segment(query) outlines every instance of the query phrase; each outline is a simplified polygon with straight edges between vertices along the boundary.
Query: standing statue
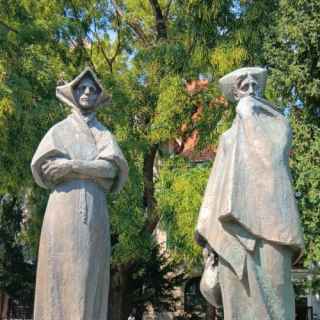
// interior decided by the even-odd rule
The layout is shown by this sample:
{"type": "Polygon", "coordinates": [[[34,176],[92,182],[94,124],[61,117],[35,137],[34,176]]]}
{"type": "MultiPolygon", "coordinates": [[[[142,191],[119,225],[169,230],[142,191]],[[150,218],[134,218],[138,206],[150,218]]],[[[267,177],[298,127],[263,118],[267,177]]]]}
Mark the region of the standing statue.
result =
{"type": "Polygon", "coordinates": [[[207,261],[202,282],[202,290],[211,304],[219,303],[219,287],[221,291],[225,320],[295,320],[295,309],[294,294],[291,278],[291,268],[293,260],[298,258],[304,249],[303,236],[288,167],[288,158],[291,136],[289,124],[285,117],[268,102],[261,98],[266,82],[266,70],[257,67],[239,69],[223,77],[220,81],[221,88],[226,98],[232,102],[237,102],[236,117],[231,127],[220,138],[215,160],[205,193],[197,224],[196,237],[200,245],[205,248],[207,261]]]}
{"type": "Polygon", "coordinates": [[[57,87],[56,94],[61,101],[72,107],[72,114],[52,127],[43,138],[32,159],[31,167],[34,179],[38,185],[51,191],[42,227],[39,252],[34,313],[34,320],[106,320],[107,316],[109,282],[110,246],[109,220],[106,205],[106,193],[120,191],[127,179],[128,173],[128,165],[114,137],[96,118],[95,112],[98,106],[107,100],[102,87],[92,71],[87,67],[78,77],[68,84],[57,87]]]}

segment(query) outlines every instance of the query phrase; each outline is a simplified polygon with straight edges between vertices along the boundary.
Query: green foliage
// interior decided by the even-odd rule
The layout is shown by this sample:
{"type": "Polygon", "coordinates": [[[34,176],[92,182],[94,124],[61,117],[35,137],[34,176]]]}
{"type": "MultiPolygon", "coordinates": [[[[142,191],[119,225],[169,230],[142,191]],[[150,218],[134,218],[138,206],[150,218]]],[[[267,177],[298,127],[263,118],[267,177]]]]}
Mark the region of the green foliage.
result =
{"type": "Polygon", "coordinates": [[[266,59],[272,71],[271,83],[276,92],[278,92],[278,97],[285,102],[289,102],[294,105],[301,100],[306,108],[315,114],[320,101],[320,75],[319,52],[320,48],[319,39],[320,27],[319,23],[320,15],[320,4],[318,0],[310,1],[288,1],[282,0],[276,18],[277,22],[274,27],[270,29],[269,39],[265,42],[266,55],[266,59]]]}
{"type": "Polygon", "coordinates": [[[167,76],[162,79],[160,83],[160,91],[153,121],[151,133],[151,140],[154,142],[160,142],[167,141],[178,135],[178,129],[177,125],[184,123],[190,123],[190,112],[193,107],[187,94],[186,91],[182,85],[181,80],[178,76],[167,76]]]}
{"type": "MultiPolygon", "coordinates": [[[[140,265],[144,272],[155,271],[152,233],[157,221],[168,233],[168,244],[176,261],[187,262],[189,270],[197,266],[200,259],[200,251],[193,239],[194,228],[209,170],[209,165],[196,166],[177,157],[161,159],[159,178],[153,176],[154,154],[160,144],[182,136],[187,137],[196,129],[200,135],[198,149],[217,143],[217,137],[228,128],[234,116],[234,109],[221,100],[217,80],[226,73],[238,67],[250,64],[266,65],[272,70],[268,90],[268,96],[279,101],[282,106],[304,105],[302,115],[293,111],[294,149],[291,162],[296,190],[302,194],[298,201],[306,232],[307,262],[319,259],[319,244],[316,235],[319,224],[319,169],[319,119],[316,115],[320,104],[319,87],[319,1],[285,1],[178,0],[144,1],[132,0],[106,1],[14,0],[0,2],[0,194],[28,194],[31,215],[19,239],[28,258],[32,260],[36,256],[41,222],[48,194],[34,186],[29,167],[32,156],[41,138],[52,125],[65,117],[68,112],[54,97],[56,80],[70,80],[87,64],[96,70],[103,84],[112,94],[113,104],[98,111],[98,117],[117,137],[130,165],[130,180],[120,195],[108,197],[112,228],[113,257],[112,267],[140,265]],[[207,90],[194,94],[186,94],[185,83],[205,76],[211,80],[207,90]],[[203,110],[197,121],[192,121],[192,116],[200,105],[203,110]],[[187,128],[183,133],[182,126],[187,128]]],[[[138,285],[133,292],[139,292],[138,285]]]]}
{"type": "Polygon", "coordinates": [[[34,265],[25,262],[24,254],[24,250],[19,241],[19,239],[22,227],[21,223],[22,217],[21,201],[17,197],[13,198],[7,195],[0,197],[0,290],[6,292],[12,297],[16,299],[24,296],[26,300],[31,306],[33,302],[33,291],[35,271],[34,265]]]}
{"type": "Polygon", "coordinates": [[[294,136],[292,150],[292,155],[290,163],[293,172],[294,186],[297,196],[298,204],[301,215],[304,228],[304,232],[306,248],[305,255],[305,264],[310,266],[314,262],[320,261],[320,240],[319,236],[320,220],[320,169],[319,165],[320,161],[320,127],[306,121],[305,111],[297,111],[293,114],[291,123],[294,131],[294,136]]]}
{"type": "Polygon", "coordinates": [[[36,145],[50,123],[60,118],[63,112],[54,99],[54,90],[55,84],[64,65],[59,60],[59,51],[61,47],[57,40],[53,42],[55,35],[53,30],[44,27],[37,19],[31,17],[40,13],[36,10],[31,11],[24,3],[19,4],[13,1],[9,3],[1,3],[1,10],[0,19],[6,21],[4,25],[9,25],[13,32],[2,24],[0,26],[0,37],[1,47],[0,52],[1,78],[0,95],[1,99],[0,106],[0,132],[2,148],[0,154],[0,171],[3,181],[0,188],[2,192],[12,192],[30,184],[30,178],[29,163],[36,145]]]}
{"type": "MultiPolygon", "coordinates": [[[[112,205],[112,218],[116,241],[114,261],[118,263],[133,259],[135,255],[147,254],[152,236],[144,231],[150,220],[141,198],[145,188],[144,166],[146,157],[151,147],[179,136],[181,126],[189,125],[188,135],[195,128],[201,133],[199,147],[217,142],[217,136],[230,120],[232,113],[224,107],[212,102],[219,94],[215,80],[206,92],[191,96],[186,93],[184,80],[197,79],[200,73],[213,74],[213,66],[211,60],[212,50],[218,46],[221,38],[220,29],[230,25],[234,15],[229,11],[231,2],[226,1],[216,2],[212,1],[206,2],[194,1],[187,4],[180,2],[161,2],[163,13],[167,12],[166,35],[159,40],[155,26],[157,22],[150,4],[146,1],[137,6],[135,1],[116,1],[122,11],[125,25],[123,33],[130,30],[131,37],[126,44],[126,51],[133,54],[127,69],[112,75],[105,74],[103,79],[112,78],[113,83],[112,88],[114,103],[109,109],[102,110],[100,114],[105,123],[109,124],[120,139],[131,166],[130,182],[125,191],[127,196],[121,195],[112,205]],[[200,103],[204,106],[203,116],[195,125],[190,117],[200,103]]],[[[156,193],[155,198],[157,205],[152,215],[159,219],[163,214],[161,200],[156,193]]],[[[235,67],[245,55],[243,54],[234,58],[229,64],[229,68],[235,67]]],[[[190,242],[192,249],[196,248],[191,235],[190,242]]],[[[180,193],[171,189],[177,197],[180,193]]],[[[193,255],[199,255],[199,249],[193,255]]],[[[223,56],[216,65],[223,61],[223,56]]],[[[202,189],[206,185],[203,180],[202,189]]],[[[194,213],[196,218],[197,208],[194,213]]]]}
{"type": "Polygon", "coordinates": [[[238,6],[236,11],[238,16],[237,22],[233,25],[234,31],[232,44],[233,43],[239,46],[246,48],[246,58],[242,61],[241,65],[245,66],[248,65],[258,65],[265,66],[269,61],[265,59],[264,52],[264,44],[267,38],[270,34],[270,26],[272,26],[276,23],[278,15],[277,15],[279,7],[279,0],[261,0],[259,1],[243,0],[233,2],[238,6]]]}
{"type": "Polygon", "coordinates": [[[163,165],[159,179],[156,185],[157,191],[157,197],[160,209],[162,213],[161,224],[163,228],[167,231],[167,245],[172,255],[178,262],[183,263],[190,269],[194,268],[200,262],[201,250],[194,240],[194,235],[197,218],[209,173],[209,169],[210,165],[196,165],[188,163],[186,160],[172,158],[166,160],[163,165]]]}
{"type": "Polygon", "coordinates": [[[159,245],[154,245],[150,251],[150,259],[144,260],[140,260],[135,266],[131,276],[132,278],[128,292],[129,293],[127,298],[130,302],[135,310],[135,317],[137,320],[143,318],[143,314],[147,311],[147,306],[151,304],[156,312],[173,311],[177,311],[177,303],[178,299],[174,294],[174,289],[182,286],[185,280],[185,273],[176,273],[178,265],[174,263],[167,257],[167,253],[164,252],[160,253],[161,250],[159,245]]]}
{"type": "Polygon", "coordinates": [[[230,72],[231,72],[235,65],[236,66],[241,65],[242,62],[246,60],[247,56],[247,51],[242,47],[231,46],[225,45],[227,46],[222,46],[217,48],[213,50],[211,58],[212,63],[216,67],[216,71],[221,77],[226,74],[230,72]]]}
{"type": "Polygon", "coordinates": [[[41,189],[40,187],[34,186],[25,193],[25,199],[23,205],[23,207],[26,212],[24,219],[23,227],[20,233],[19,238],[19,244],[23,247],[25,260],[33,264],[36,264],[36,261],[40,238],[39,235],[48,199],[49,194],[48,190],[41,189]]]}
{"type": "Polygon", "coordinates": [[[275,17],[275,23],[270,30],[264,46],[265,50],[265,57],[271,70],[269,85],[270,96],[284,107],[289,107],[292,112],[291,120],[293,131],[293,138],[292,157],[290,163],[292,170],[295,190],[297,194],[298,204],[303,223],[306,247],[304,264],[309,265],[319,260],[320,252],[318,232],[319,228],[320,189],[319,180],[319,148],[320,140],[319,129],[320,121],[319,117],[320,91],[319,36],[320,31],[319,18],[320,3],[316,0],[312,1],[291,1],[281,0],[279,4],[279,8],[275,17]]]}
{"type": "Polygon", "coordinates": [[[152,239],[151,235],[142,231],[142,227],[145,220],[141,203],[137,203],[137,192],[140,198],[142,193],[141,186],[137,188],[138,178],[135,182],[133,181],[128,185],[124,191],[116,196],[118,197],[110,203],[113,246],[113,253],[112,260],[115,265],[125,264],[135,260],[139,257],[143,257],[147,260],[150,256],[150,251],[152,243],[152,239]]]}
{"type": "MultiPolygon", "coordinates": [[[[121,195],[115,199],[109,198],[114,242],[114,264],[127,262],[147,253],[150,248],[152,236],[145,229],[148,219],[143,198],[145,187],[144,173],[145,159],[153,144],[174,138],[183,124],[190,124],[190,129],[197,128],[200,133],[200,147],[216,141],[217,136],[230,120],[232,113],[224,108],[209,105],[218,94],[216,80],[226,69],[225,64],[230,70],[246,58],[246,49],[237,44],[237,50],[226,49],[226,37],[232,39],[222,30],[231,30],[236,17],[231,9],[233,1],[193,1],[186,4],[182,1],[159,1],[160,7],[166,20],[166,33],[159,39],[156,26],[158,22],[150,2],[124,1],[115,2],[118,6],[102,1],[37,1],[26,0],[0,3],[0,69],[1,73],[0,100],[0,136],[2,146],[0,154],[1,191],[6,192],[27,192],[37,196],[30,196],[34,211],[24,238],[25,243],[31,245],[33,254],[37,251],[37,236],[45,201],[47,195],[34,188],[29,168],[32,155],[44,133],[55,123],[64,117],[67,112],[56,100],[54,96],[56,81],[62,77],[66,80],[72,79],[86,63],[97,70],[103,83],[113,93],[113,105],[99,111],[99,116],[103,123],[116,134],[130,164],[130,181],[121,195]],[[214,79],[207,92],[190,97],[186,94],[183,80],[198,79],[200,73],[212,75],[214,79]],[[198,104],[204,104],[203,117],[195,124],[191,124],[191,115],[198,104]],[[116,40],[110,40],[110,31],[116,34],[116,40]],[[220,70],[217,76],[213,70],[220,70]],[[36,207],[38,197],[40,201],[36,207]]],[[[156,215],[161,216],[161,210],[157,208],[156,215]]]]}

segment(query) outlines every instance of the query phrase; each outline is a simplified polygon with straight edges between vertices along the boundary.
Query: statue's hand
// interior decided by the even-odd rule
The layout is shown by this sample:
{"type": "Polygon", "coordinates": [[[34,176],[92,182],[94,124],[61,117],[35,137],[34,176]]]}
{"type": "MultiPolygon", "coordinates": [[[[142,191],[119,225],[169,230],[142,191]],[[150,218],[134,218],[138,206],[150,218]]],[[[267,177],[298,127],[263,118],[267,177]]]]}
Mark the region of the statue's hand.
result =
{"type": "Polygon", "coordinates": [[[60,179],[68,174],[72,171],[72,160],[62,159],[56,159],[54,160],[49,160],[45,162],[42,166],[42,171],[45,177],[49,180],[54,182],[60,179]]]}
{"type": "Polygon", "coordinates": [[[259,105],[259,104],[255,98],[251,96],[248,96],[241,98],[236,108],[236,112],[238,113],[241,118],[247,118],[252,117],[259,105]]]}

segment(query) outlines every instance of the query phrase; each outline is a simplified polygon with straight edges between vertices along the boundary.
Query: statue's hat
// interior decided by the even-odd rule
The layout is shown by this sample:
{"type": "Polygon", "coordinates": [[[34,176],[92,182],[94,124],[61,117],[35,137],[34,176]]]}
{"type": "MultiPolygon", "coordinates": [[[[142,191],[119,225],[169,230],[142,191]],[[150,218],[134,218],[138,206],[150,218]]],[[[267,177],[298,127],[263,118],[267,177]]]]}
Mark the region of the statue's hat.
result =
{"type": "Polygon", "coordinates": [[[76,88],[83,78],[89,77],[95,84],[97,86],[98,90],[97,106],[107,102],[111,100],[111,96],[106,94],[100,82],[94,72],[87,66],[77,77],[70,82],[66,84],[56,87],[56,97],[62,102],[72,107],[77,107],[78,105],[75,94],[75,90],[76,88]]]}
{"type": "Polygon", "coordinates": [[[240,79],[245,77],[249,75],[253,77],[257,82],[260,88],[262,94],[265,90],[267,75],[267,70],[263,68],[259,67],[244,67],[246,68],[241,68],[234,71],[226,75],[219,80],[219,84],[222,91],[224,95],[228,100],[232,102],[237,102],[234,93],[234,89],[237,83],[240,79]]]}

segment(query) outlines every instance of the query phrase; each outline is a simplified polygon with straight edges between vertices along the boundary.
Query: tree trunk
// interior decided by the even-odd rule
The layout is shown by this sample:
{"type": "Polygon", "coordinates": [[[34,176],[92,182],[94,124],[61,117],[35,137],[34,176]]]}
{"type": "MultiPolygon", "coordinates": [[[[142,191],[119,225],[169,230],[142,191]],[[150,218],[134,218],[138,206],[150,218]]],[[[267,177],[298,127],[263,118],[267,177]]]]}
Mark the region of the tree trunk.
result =
{"type": "Polygon", "coordinates": [[[150,3],[152,7],[154,13],[156,25],[158,40],[167,38],[167,27],[165,21],[159,2],[156,0],[149,0],[150,3]]]}
{"type": "Polygon", "coordinates": [[[1,291],[0,292],[0,319],[6,319],[8,315],[9,297],[7,294],[1,291]]]}
{"type": "Polygon", "coordinates": [[[127,296],[129,289],[129,276],[130,274],[129,269],[123,266],[111,271],[109,301],[108,320],[127,320],[129,315],[132,310],[132,306],[127,296]]]}
{"type": "MultiPolygon", "coordinates": [[[[135,307],[130,301],[130,297],[127,296],[130,292],[130,279],[132,266],[134,265],[134,261],[131,261],[131,263],[127,265],[123,265],[112,270],[111,270],[109,302],[108,320],[127,320],[129,315],[135,307]]],[[[155,156],[158,149],[158,144],[151,146],[149,150],[145,155],[144,160],[143,172],[144,178],[144,188],[143,201],[145,209],[148,213],[148,217],[145,225],[141,232],[145,232],[152,233],[158,222],[159,218],[156,213],[155,210],[156,201],[154,195],[154,190],[153,171],[155,156]]]]}
{"type": "Polygon", "coordinates": [[[143,201],[146,212],[148,217],[147,218],[144,230],[143,231],[147,230],[151,235],[159,221],[159,217],[156,212],[155,207],[156,209],[156,200],[154,194],[154,173],[153,175],[155,158],[158,148],[158,144],[150,146],[149,151],[145,154],[144,159],[143,173],[144,179],[144,190],[143,201]]]}
{"type": "MultiPolygon", "coordinates": [[[[128,299],[128,295],[130,288],[129,282],[130,280],[130,265],[125,268],[123,267],[111,273],[109,303],[109,311],[108,320],[127,320],[129,315],[133,310],[134,306],[130,303],[130,299],[128,299]]],[[[149,149],[144,156],[143,171],[144,184],[143,203],[148,217],[147,217],[145,225],[141,232],[147,232],[152,234],[158,223],[159,219],[156,210],[156,200],[154,194],[154,173],[153,175],[155,157],[158,150],[158,144],[153,144],[149,149]]],[[[153,10],[155,18],[158,40],[167,38],[167,31],[165,22],[161,8],[157,0],[149,0],[153,10]]],[[[115,6],[117,9],[121,17],[122,16],[117,5],[115,6]]],[[[135,32],[138,29],[134,28],[135,32]]],[[[113,1],[115,5],[117,3],[113,1]]]]}

